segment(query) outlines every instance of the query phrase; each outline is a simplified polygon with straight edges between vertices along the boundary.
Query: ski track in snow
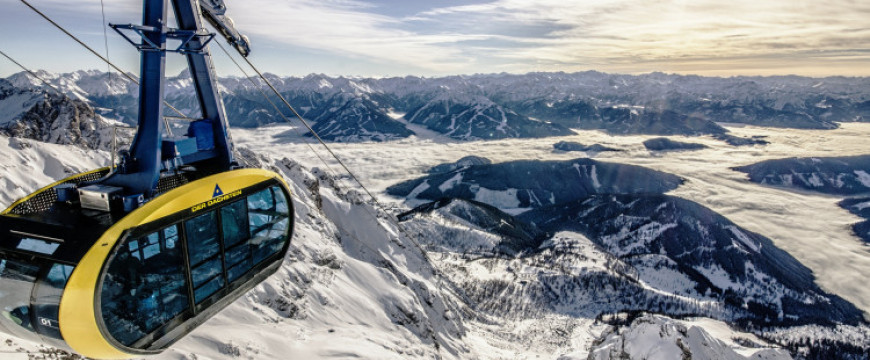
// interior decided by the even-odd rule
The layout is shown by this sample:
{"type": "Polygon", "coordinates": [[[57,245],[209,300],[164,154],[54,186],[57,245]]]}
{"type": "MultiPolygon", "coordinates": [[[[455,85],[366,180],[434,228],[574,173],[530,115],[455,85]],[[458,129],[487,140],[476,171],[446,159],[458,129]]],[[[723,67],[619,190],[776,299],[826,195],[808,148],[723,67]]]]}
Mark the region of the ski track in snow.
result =
{"type": "MultiPolygon", "coordinates": [[[[767,160],[792,157],[826,157],[870,154],[870,146],[866,141],[866,134],[870,132],[870,124],[843,123],[841,128],[833,130],[807,130],[768,128],[741,125],[727,128],[736,136],[765,136],[770,145],[734,147],[711,137],[692,137],[691,141],[707,145],[707,150],[659,153],[647,151],[641,142],[658,136],[612,136],[600,131],[576,131],[578,135],[537,139],[513,139],[490,141],[456,142],[422,139],[415,137],[382,143],[334,143],[330,146],[369,189],[378,193],[381,200],[400,201],[383,194],[385,188],[398,182],[423,176],[426,170],[435,165],[455,161],[471,153],[498,162],[521,159],[538,160],[564,160],[582,157],[583,153],[554,152],[552,145],[560,141],[595,143],[626,150],[622,152],[606,152],[595,155],[595,160],[638,165],[678,175],[686,179],[686,183],[669,194],[697,202],[727,217],[739,226],[767,237],[813,271],[817,282],[823,289],[841,296],[870,314],[870,288],[855,280],[857,274],[870,275],[870,249],[852,234],[851,225],[862,220],[838,206],[841,197],[762,186],[749,181],[747,175],[729,168],[767,160]]],[[[275,156],[289,156],[310,167],[325,167],[307,148],[306,139],[285,137],[268,139],[291,128],[287,125],[275,125],[254,130],[236,129],[232,132],[238,144],[275,156]]],[[[331,171],[338,171],[339,165],[330,159],[331,171]]],[[[686,141],[686,136],[670,136],[671,140],[686,141]]],[[[318,146],[317,150],[325,159],[329,155],[318,146]]]]}

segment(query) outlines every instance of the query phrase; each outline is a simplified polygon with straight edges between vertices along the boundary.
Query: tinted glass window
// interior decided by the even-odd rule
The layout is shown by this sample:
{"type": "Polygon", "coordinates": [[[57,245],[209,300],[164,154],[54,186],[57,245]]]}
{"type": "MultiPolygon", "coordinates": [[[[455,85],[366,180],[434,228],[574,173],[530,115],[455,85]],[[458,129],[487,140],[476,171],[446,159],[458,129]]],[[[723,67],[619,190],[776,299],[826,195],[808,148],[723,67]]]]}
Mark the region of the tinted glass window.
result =
{"type": "Polygon", "coordinates": [[[212,211],[194,218],[185,222],[185,226],[188,246],[188,250],[191,264],[196,265],[213,256],[219,253],[220,247],[218,240],[218,231],[216,213],[212,211]]]}
{"type": "Polygon", "coordinates": [[[215,258],[210,260],[195,268],[191,271],[192,279],[194,287],[198,287],[208,281],[217,276],[221,274],[223,270],[221,264],[220,258],[215,258]]]}
{"type": "MultiPolygon", "coordinates": [[[[253,264],[251,257],[248,257],[243,259],[235,265],[231,265],[228,271],[228,276],[230,282],[234,281],[239,278],[246,273],[251,269],[253,264]]],[[[247,248],[247,246],[244,247],[247,248]]]]}
{"type": "Polygon", "coordinates": [[[178,226],[172,226],[163,230],[162,230],[165,241],[165,247],[169,249],[174,249],[179,239],[178,226]]]}
{"type": "Polygon", "coordinates": [[[226,263],[228,267],[234,266],[247,259],[250,259],[251,255],[251,248],[246,241],[246,243],[241,244],[241,246],[236,246],[227,250],[225,255],[226,259],[226,263]]]}
{"type": "Polygon", "coordinates": [[[225,250],[224,258],[228,271],[227,276],[231,283],[252,268],[251,260],[252,252],[251,245],[247,242],[250,238],[248,220],[248,207],[246,201],[239,201],[226,207],[221,210],[221,217],[225,250]]]}
{"type": "Polygon", "coordinates": [[[0,296],[0,329],[7,333],[27,339],[39,340],[35,334],[30,305],[31,292],[39,270],[38,266],[33,265],[14,260],[0,259],[0,282],[2,289],[0,296]]]}
{"type": "Polygon", "coordinates": [[[212,211],[185,222],[189,257],[191,264],[191,272],[194,289],[194,300],[198,304],[224,286],[223,266],[222,257],[220,256],[221,246],[219,242],[219,225],[217,221],[216,211],[212,211]]]}
{"type": "Polygon", "coordinates": [[[141,246],[143,246],[142,253],[142,258],[147,259],[151,258],[155,255],[160,253],[159,233],[153,233],[146,238],[146,242],[141,246]]]}
{"type": "Polygon", "coordinates": [[[248,200],[250,217],[250,229],[252,236],[250,242],[253,248],[253,262],[258,263],[280,251],[288,240],[287,236],[289,229],[289,205],[283,192],[278,187],[273,187],[252,195],[248,200]]]}
{"type": "Polygon", "coordinates": [[[242,241],[249,239],[247,220],[247,209],[244,202],[239,201],[221,209],[221,214],[223,237],[225,247],[230,247],[242,241]]]}
{"type": "Polygon", "coordinates": [[[195,293],[196,302],[198,303],[207,298],[225,285],[223,280],[223,276],[218,276],[213,278],[200,287],[195,290],[194,295],[195,293]]]}
{"type": "Polygon", "coordinates": [[[34,296],[33,310],[35,314],[35,325],[39,333],[46,336],[57,339],[61,339],[58,321],[59,304],[63,290],[73,270],[72,266],[60,264],[53,264],[46,276],[38,281],[34,296]]]}
{"type": "Polygon", "coordinates": [[[116,340],[128,346],[167,322],[188,308],[187,284],[180,249],[176,246],[178,231],[177,224],[168,228],[131,241],[127,244],[122,245],[111,260],[105,275],[101,290],[101,308],[104,321],[108,330],[116,340]]]}
{"type": "Polygon", "coordinates": [[[49,272],[46,277],[45,282],[49,285],[56,288],[63,288],[68,280],[72,272],[73,268],[72,266],[59,264],[54,264],[51,268],[49,272]]]}

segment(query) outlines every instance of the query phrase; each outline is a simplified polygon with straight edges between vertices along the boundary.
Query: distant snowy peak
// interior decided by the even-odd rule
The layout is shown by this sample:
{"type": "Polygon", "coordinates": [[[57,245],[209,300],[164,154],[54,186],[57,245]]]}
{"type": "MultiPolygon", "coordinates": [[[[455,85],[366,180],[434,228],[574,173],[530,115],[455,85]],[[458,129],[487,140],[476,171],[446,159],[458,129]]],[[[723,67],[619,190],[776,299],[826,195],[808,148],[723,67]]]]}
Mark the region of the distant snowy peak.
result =
{"type": "Polygon", "coordinates": [[[483,95],[444,92],[440,94],[425,104],[408,112],[405,117],[409,122],[416,123],[455,139],[462,140],[500,139],[507,138],[528,138],[567,135],[574,134],[571,130],[556,124],[533,120],[510,109],[499,105],[483,95]]]}
{"type": "MultiPolygon", "coordinates": [[[[6,78],[5,80],[9,81],[13,86],[24,89],[43,86],[45,84],[37,78],[26,72],[18,72],[6,78]]],[[[43,70],[35,71],[36,75],[45,80],[49,81],[58,78],[58,75],[53,74],[43,70]]]]}
{"type": "Polygon", "coordinates": [[[310,115],[316,123],[312,127],[321,138],[332,141],[352,142],[359,141],[384,141],[408,137],[415,134],[404,126],[404,124],[389,117],[382,108],[378,107],[376,103],[366,97],[343,93],[339,93],[329,102],[330,106],[324,106],[310,115]]]}
{"type": "Polygon", "coordinates": [[[77,145],[90,148],[105,148],[110,142],[110,124],[97,114],[91,106],[84,102],[65,95],[59,95],[53,90],[47,91],[41,88],[22,88],[11,85],[8,81],[0,80],[0,133],[7,136],[32,139],[52,143],[77,145]]]}
{"type": "Polygon", "coordinates": [[[42,80],[38,79],[30,74],[25,72],[16,73],[7,78],[15,86],[21,88],[42,88],[46,87],[44,80],[54,87],[71,96],[83,101],[90,101],[90,98],[97,97],[119,96],[134,93],[138,90],[138,86],[125,76],[116,72],[108,73],[95,70],[86,71],[82,70],[70,73],[54,74],[41,70],[35,72],[42,80]]]}

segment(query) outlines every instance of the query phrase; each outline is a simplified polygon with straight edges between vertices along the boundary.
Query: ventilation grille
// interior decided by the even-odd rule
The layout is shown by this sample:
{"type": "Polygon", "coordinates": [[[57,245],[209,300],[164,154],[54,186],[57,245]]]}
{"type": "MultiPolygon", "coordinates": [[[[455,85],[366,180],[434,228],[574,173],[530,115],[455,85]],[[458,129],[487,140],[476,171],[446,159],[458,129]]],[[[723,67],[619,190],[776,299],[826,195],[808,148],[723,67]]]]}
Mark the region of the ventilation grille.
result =
{"type": "Polygon", "coordinates": [[[189,183],[190,180],[184,173],[177,174],[168,176],[163,176],[159,179],[155,195],[155,197],[162,194],[181,186],[189,183]]]}
{"type": "MultiPolygon", "coordinates": [[[[50,210],[57,200],[57,193],[54,187],[50,187],[38,193],[34,196],[24,202],[20,203],[10,210],[10,213],[16,215],[29,215],[44,212],[50,210]]],[[[60,184],[77,184],[83,182],[97,180],[105,176],[109,173],[109,168],[101,169],[100,170],[72,177],[65,180],[60,184]]]]}

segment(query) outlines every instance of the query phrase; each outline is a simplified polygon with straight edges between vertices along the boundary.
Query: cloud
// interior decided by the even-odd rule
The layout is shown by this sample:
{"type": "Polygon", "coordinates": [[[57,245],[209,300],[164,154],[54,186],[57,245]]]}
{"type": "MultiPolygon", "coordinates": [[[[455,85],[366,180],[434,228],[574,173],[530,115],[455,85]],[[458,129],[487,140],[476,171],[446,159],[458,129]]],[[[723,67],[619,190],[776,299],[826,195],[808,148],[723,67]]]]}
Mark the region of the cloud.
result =
{"type": "MultiPolygon", "coordinates": [[[[379,69],[377,76],[390,71],[432,75],[459,73],[598,70],[616,72],[672,71],[705,74],[726,74],[729,66],[734,66],[734,74],[781,74],[795,71],[807,75],[870,75],[870,27],[870,3],[845,0],[814,1],[800,0],[694,0],[589,0],[575,1],[553,0],[496,0],[474,3],[452,0],[448,3],[463,5],[431,8],[407,17],[407,11],[387,11],[396,0],[226,0],[229,14],[241,32],[251,36],[254,56],[264,56],[271,64],[293,58],[297,52],[324,57],[322,72],[331,72],[337,63],[342,70],[359,65],[358,75],[367,73],[366,67],[379,69]]],[[[78,31],[97,33],[93,25],[100,23],[100,0],[31,0],[34,5],[75,28],[78,20],[78,31]]],[[[107,17],[111,22],[139,22],[141,0],[105,1],[107,17]]],[[[0,15],[0,20],[15,19],[26,10],[17,0],[0,0],[4,8],[15,10],[0,15]]],[[[417,4],[408,8],[425,9],[425,5],[417,4]]]]}
{"type": "MultiPolygon", "coordinates": [[[[503,35],[533,45],[492,54],[519,60],[519,64],[552,64],[551,70],[565,70],[589,68],[604,70],[614,64],[621,70],[633,69],[625,64],[638,64],[632,71],[655,71],[647,64],[711,63],[713,59],[722,58],[723,62],[732,57],[767,59],[775,55],[790,63],[806,62],[803,67],[825,67],[817,58],[805,57],[806,52],[817,51],[867,61],[866,54],[855,53],[852,49],[870,48],[870,37],[866,28],[866,21],[870,16],[870,5],[843,0],[821,2],[780,0],[775,1],[736,0],[727,2],[706,0],[694,1],[674,0],[653,2],[637,0],[571,2],[548,0],[531,2],[518,0],[500,0],[484,4],[436,9],[418,14],[413,20],[422,22],[480,23],[510,23],[514,30],[533,27],[552,29],[544,33],[491,32],[498,27],[486,26],[488,35],[503,35]]],[[[759,61],[775,72],[775,62],[759,61]]],[[[473,34],[481,27],[469,26],[466,34],[473,34]]]]}
{"type": "Polygon", "coordinates": [[[463,64],[471,59],[464,58],[460,49],[449,45],[464,41],[486,39],[487,35],[468,33],[426,33],[403,28],[405,24],[399,19],[369,12],[374,7],[370,4],[354,1],[286,0],[282,1],[250,0],[231,0],[227,5],[236,24],[245,33],[280,43],[300,47],[323,50],[351,58],[362,57],[413,66],[431,71],[436,70],[460,71],[463,64]]]}

